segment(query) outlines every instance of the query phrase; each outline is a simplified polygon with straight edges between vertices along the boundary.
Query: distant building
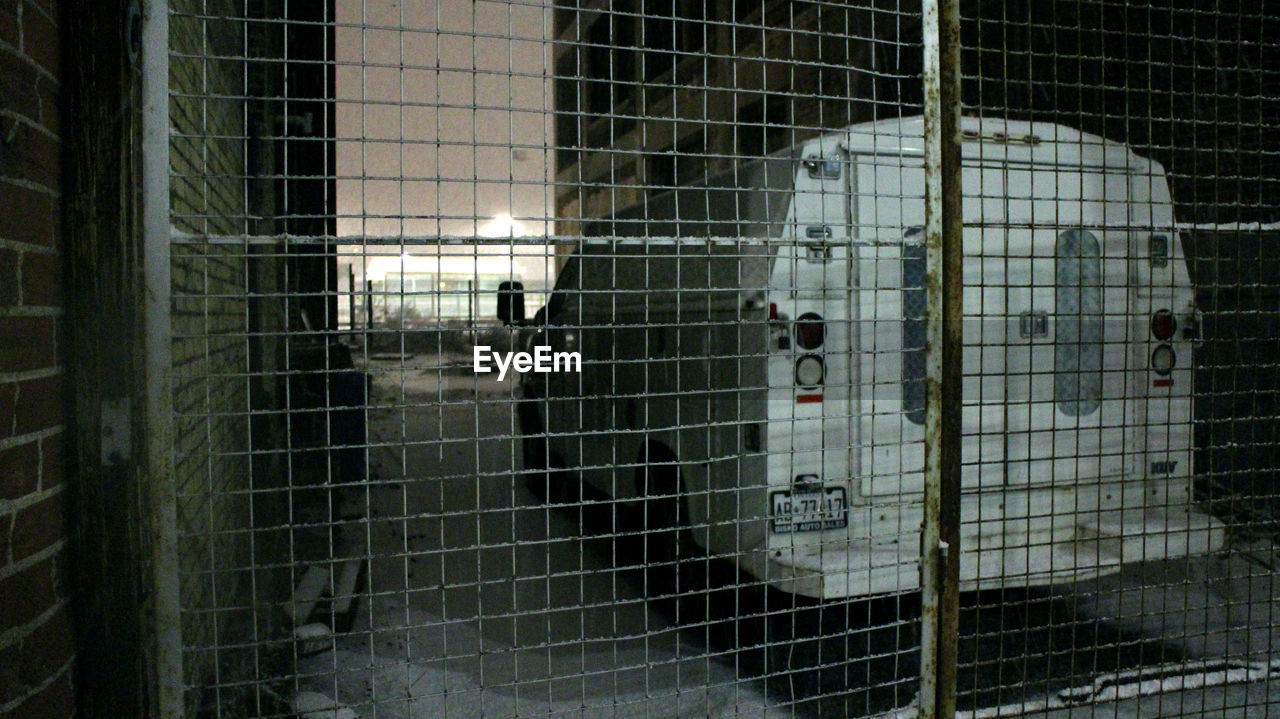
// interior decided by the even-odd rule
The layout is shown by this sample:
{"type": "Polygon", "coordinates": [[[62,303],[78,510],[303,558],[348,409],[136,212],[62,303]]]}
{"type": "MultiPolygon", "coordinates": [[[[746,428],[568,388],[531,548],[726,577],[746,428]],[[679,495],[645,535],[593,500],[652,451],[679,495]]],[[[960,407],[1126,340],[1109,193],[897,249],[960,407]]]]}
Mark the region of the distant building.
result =
{"type": "Polygon", "coordinates": [[[870,1],[859,7],[830,3],[803,3],[780,0],[739,0],[731,3],[654,0],[581,0],[576,7],[556,8],[554,59],[557,235],[577,235],[581,219],[604,216],[640,201],[643,197],[729,167],[742,158],[759,157],[834,128],[898,113],[896,75],[875,68],[896,67],[898,46],[882,39],[899,36],[907,23],[919,30],[915,14],[875,9],[870,1]]]}
{"type": "Polygon", "coordinates": [[[526,292],[526,312],[530,315],[545,302],[547,280],[546,260],[541,254],[513,257],[508,255],[478,254],[470,247],[467,252],[446,252],[446,248],[436,247],[434,253],[409,255],[384,254],[363,256],[359,265],[361,277],[355,280],[357,289],[351,303],[355,316],[340,311],[342,325],[351,327],[410,328],[430,327],[465,320],[468,324],[494,322],[497,316],[497,290],[502,282],[514,279],[522,282],[526,292]]]}

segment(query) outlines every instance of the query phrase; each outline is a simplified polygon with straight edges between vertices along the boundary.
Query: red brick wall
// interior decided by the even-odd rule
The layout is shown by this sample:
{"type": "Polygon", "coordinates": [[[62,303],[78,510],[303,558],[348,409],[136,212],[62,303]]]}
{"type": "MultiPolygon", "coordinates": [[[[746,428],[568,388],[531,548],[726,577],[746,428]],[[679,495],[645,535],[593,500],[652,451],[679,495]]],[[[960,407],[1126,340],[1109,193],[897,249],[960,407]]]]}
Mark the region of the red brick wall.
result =
{"type": "Polygon", "coordinates": [[[62,237],[59,229],[60,199],[59,52],[55,1],[0,0],[0,717],[47,718],[74,715],[73,670],[75,651],[67,586],[67,527],[64,504],[64,430],[67,415],[61,347],[62,297],[62,237]]]}

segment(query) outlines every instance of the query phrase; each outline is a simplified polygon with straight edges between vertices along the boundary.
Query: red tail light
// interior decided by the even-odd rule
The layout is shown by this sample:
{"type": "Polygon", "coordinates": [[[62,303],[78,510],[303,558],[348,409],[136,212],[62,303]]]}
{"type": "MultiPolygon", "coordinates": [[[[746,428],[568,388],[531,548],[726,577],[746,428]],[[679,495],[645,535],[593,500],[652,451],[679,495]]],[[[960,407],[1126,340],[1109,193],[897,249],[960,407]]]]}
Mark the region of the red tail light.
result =
{"type": "Polygon", "coordinates": [[[821,346],[825,340],[825,330],[823,319],[818,313],[807,312],[798,316],[796,324],[796,337],[798,345],[804,349],[815,349],[821,346]]]}
{"type": "Polygon", "coordinates": [[[1150,323],[1152,335],[1158,340],[1163,341],[1169,340],[1173,336],[1176,329],[1176,323],[1172,312],[1166,309],[1161,309],[1154,314],[1150,323]]]}

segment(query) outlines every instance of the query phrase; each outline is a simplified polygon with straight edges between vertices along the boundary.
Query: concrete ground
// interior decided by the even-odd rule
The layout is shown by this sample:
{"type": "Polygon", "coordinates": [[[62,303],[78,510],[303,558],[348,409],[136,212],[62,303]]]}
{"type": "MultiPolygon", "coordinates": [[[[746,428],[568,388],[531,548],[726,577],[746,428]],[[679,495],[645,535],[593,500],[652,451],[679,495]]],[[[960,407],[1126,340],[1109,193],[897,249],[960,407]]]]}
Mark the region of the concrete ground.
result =
{"type": "Polygon", "coordinates": [[[1109,717],[1203,717],[1244,718],[1280,716],[1280,655],[1272,648],[1280,644],[1280,582],[1275,571],[1280,555],[1270,544],[1236,542],[1229,550],[1213,556],[1133,564],[1116,574],[1058,590],[1059,596],[1074,603],[1080,619],[1114,627],[1131,642],[1154,638],[1160,642],[1162,655],[1122,670],[1097,674],[1090,681],[1071,685],[1024,703],[985,707],[971,712],[970,717],[1024,716],[1051,719],[1109,717]]]}
{"type": "MultiPolygon", "coordinates": [[[[584,533],[575,512],[543,506],[518,478],[513,378],[477,377],[460,362],[421,356],[378,358],[366,367],[375,379],[370,415],[371,481],[347,495],[342,542],[369,556],[367,589],[349,631],[337,633],[298,661],[295,690],[320,693],[355,712],[320,711],[314,717],[634,717],[913,716],[910,700],[914,657],[905,659],[887,700],[833,701],[831,683],[786,676],[764,680],[754,655],[710,645],[694,632],[673,629],[669,614],[646,601],[634,570],[618,569],[619,544],[584,533]]],[[[1269,665],[1280,597],[1270,548],[1259,546],[1196,560],[1133,565],[1120,574],[1047,592],[969,597],[961,639],[963,715],[1060,717],[1280,716],[1280,685],[1269,665]]]]}
{"type": "Polygon", "coordinates": [[[517,456],[511,399],[515,384],[452,369],[440,370],[432,359],[377,360],[369,368],[375,380],[370,430],[374,475],[364,493],[347,501],[367,510],[368,520],[347,523],[344,539],[368,542],[370,595],[361,603],[351,631],[334,637],[329,648],[298,663],[299,689],[328,694],[363,717],[462,717],[541,716],[556,717],[783,716],[769,707],[762,690],[739,682],[732,660],[713,655],[687,639],[647,605],[632,579],[613,566],[606,542],[584,536],[571,514],[541,505],[513,472],[517,456]]]}

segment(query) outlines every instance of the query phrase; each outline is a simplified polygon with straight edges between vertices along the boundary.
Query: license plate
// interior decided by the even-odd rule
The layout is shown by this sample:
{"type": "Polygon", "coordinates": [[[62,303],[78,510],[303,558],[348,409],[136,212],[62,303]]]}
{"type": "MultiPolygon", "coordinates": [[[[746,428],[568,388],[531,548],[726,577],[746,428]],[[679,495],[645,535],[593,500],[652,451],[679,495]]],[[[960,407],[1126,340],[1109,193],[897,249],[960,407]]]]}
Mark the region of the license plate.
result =
{"type": "Polygon", "coordinates": [[[826,487],[821,489],[793,491],[789,490],[774,491],[770,494],[771,504],[771,530],[778,533],[801,532],[843,528],[848,527],[846,491],[844,487],[826,487]]]}

